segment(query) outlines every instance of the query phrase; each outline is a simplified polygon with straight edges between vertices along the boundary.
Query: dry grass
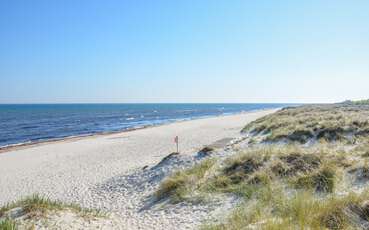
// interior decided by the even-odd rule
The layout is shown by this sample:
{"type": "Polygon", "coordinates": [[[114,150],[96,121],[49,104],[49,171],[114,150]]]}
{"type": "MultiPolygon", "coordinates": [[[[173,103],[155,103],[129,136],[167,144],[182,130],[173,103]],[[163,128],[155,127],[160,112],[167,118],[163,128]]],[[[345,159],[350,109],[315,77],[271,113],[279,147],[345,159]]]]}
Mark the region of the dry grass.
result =
{"type": "MultiPolygon", "coordinates": [[[[176,183],[181,182],[175,189],[168,189],[174,193],[159,192],[162,194],[179,197],[178,201],[190,199],[191,194],[204,193],[209,195],[218,194],[238,196],[243,201],[230,214],[226,220],[219,224],[206,223],[202,228],[212,230],[266,229],[365,229],[369,224],[369,191],[354,190],[354,180],[347,180],[354,173],[362,177],[369,177],[369,165],[362,162],[362,154],[367,151],[368,142],[363,139],[355,145],[349,145],[341,143],[317,143],[311,146],[291,145],[255,145],[239,152],[228,158],[211,165],[205,162],[203,166],[198,165],[191,169],[176,173],[173,179],[176,183]]],[[[366,186],[367,179],[361,184],[366,186]]]]}
{"type": "Polygon", "coordinates": [[[367,229],[369,225],[369,190],[356,190],[353,179],[346,180],[354,173],[361,186],[365,186],[369,179],[369,168],[368,163],[363,163],[369,156],[369,100],[329,105],[311,105],[284,109],[274,114],[269,115],[249,124],[242,130],[251,134],[251,149],[239,154],[224,162],[223,166],[215,176],[208,179],[209,192],[231,193],[245,197],[244,201],[233,211],[225,221],[220,224],[205,224],[202,229],[215,230],[260,229],[367,229]],[[235,186],[233,174],[240,173],[240,168],[242,173],[235,186]],[[299,144],[312,143],[304,147],[299,144]],[[264,145],[264,143],[278,143],[271,145],[264,145]],[[285,145],[292,142],[297,145],[285,145]]]}
{"type": "Polygon", "coordinates": [[[369,224],[368,220],[369,214],[367,205],[365,203],[369,198],[369,193],[366,191],[360,194],[352,193],[342,197],[332,196],[322,200],[318,198],[309,192],[305,192],[297,193],[291,197],[283,196],[279,190],[270,188],[257,193],[253,198],[253,200],[243,204],[235,210],[225,222],[221,224],[211,225],[205,225],[202,229],[216,230],[259,229],[354,229],[364,229],[365,224],[369,224]]]}
{"type": "Polygon", "coordinates": [[[354,142],[356,138],[369,135],[369,103],[346,103],[342,104],[320,105],[310,105],[293,108],[286,108],[273,114],[261,118],[247,125],[242,132],[249,132],[254,136],[262,136],[264,141],[274,142],[285,141],[291,142],[306,143],[311,140],[322,140],[330,142],[335,141],[345,141],[354,142]]]}
{"type": "Polygon", "coordinates": [[[177,171],[162,182],[158,190],[156,191],[155,196],[157,200],[160,200],[169,198],[171,202],[175,203],[183,201],[187,199],[192,191],[196,190],[199,185],[204,178],[209,169],[214,165],[215,161],[214,159],[207,159],[189,169],[181,171],[177,171]]]}
{"type": "Polygon", "coordinates": [[[210,193],[232,193],[244,197],[248,197],[260,187],[269,184],[271,179],[271,174],[264,166],[270,159],[270,155],[273,153],[271,149],[267,148],[257,148],[251,149],[239,153],[232,157],[228,158],[217,167],[213,168],[213,172],[209,178],[201,184],[200,188],[203,192],[210,193]]]}
{"type": "Polygon", "coordinates": [[[49,199],[36,194],[29,197],[27,197],[21,200],[16,202],[10,203],[0,208],[0,218],[8,211],[15,208],[21,207],[25,215],[31,218],[34,217],[45,217],[48,212],[52,211],[71,210],[83,217],[89,217],[104,216],[104,214],[97,210],[83,208],[77,205],[73,204],[66,204],[59,201],[53,201],[49,199]]]}
{"type": "Polygon", "coordinates": [[[333,167],[325,167],[320,170],[316,172],[305,175],[300,177],[294,182],[296,187],[297,188],[302,189],[300,188],[311,190],[313,190],[317,192],[325,192],[332,193],[335,187],[336,171],[333,167]]]}
{"type": "Polygon", "coordinates": [[[224,160],[216,165],[213,159],[204,161],[196,165],[192,168],[176,172],[162,182],[154,196],[159,200],[169,198],[172,202],[177,203],[190,198],[194,192],[207,193],[231,193],[245,197],[249,197],[252,193],[260,187],[269,185],[271,181],[279,180],[289,186],[291,180],[295,182],[293,187],[308,189],[315,189],[320,192],[332,192],[335,186],[336,172],[335,166],[327,166],[336,160],[337,152],[323,148],[303,148],[296,146],[270,146],[268,147],[260,147],[250,148],[224,160]]]}

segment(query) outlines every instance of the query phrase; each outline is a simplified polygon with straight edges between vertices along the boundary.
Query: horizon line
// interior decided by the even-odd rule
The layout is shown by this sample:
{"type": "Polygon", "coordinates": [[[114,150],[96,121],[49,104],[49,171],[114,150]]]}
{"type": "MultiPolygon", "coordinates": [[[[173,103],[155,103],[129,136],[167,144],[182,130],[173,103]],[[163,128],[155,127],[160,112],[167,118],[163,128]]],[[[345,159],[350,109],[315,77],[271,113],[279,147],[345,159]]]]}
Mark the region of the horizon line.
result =
{"type": "Polygon", "coordinates": [[[71,105],[76,104],[74,105],[89,104],[326,104],[339,103],[337,102],[33,102],[29,103],[0,103],[0,105],[71,105]]]}

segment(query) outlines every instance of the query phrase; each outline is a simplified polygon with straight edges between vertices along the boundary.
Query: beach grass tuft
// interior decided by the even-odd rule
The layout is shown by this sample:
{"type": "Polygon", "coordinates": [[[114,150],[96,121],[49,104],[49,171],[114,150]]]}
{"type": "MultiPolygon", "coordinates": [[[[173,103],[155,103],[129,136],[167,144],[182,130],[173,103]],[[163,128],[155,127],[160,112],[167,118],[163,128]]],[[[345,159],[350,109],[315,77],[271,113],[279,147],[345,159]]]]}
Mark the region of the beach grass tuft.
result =
{"type": "Polygon", "coordinates": [[[309,174],[298,177],[296,181],[295,182],[295,186],[298,188],[309,189],[314,190],[317,192],[326,192],[330,193],[333,192],[335,184],[335,177],[336,173],[334,168],[330,167],[325,167],[320,170],[316,172],[310,173],[309,174]]]}
{"type": "Polygon", "coordinates": [[[36,194],[25,198],[15,202],[6,205],[0,208],[0,217],[2,217],[6,212],[10,210],[18,207],[22,208],[23,213],[31,217],[39,216],[44,217],[48,212],[52,211],[71,210],[83,217],[103,217],[105,214],[98,210],[92,209],[83,208],[78,205],[74,204],[66,204],[60,201],[54,201],[48,198],[36,194]]]}
{"type": "Polygon", "coordinates": [[[0,230],[16,230],[18,229],[15,221],[14,221],[10,219],[6,218],[6,219],[0,221],[0,230]]]}
{"type": "Polygon", "coordinates": [[[176,203],[186,200],[186,197],[193,191],[197,188],[206,175],[208,171],[215,163],[215,159],[207,159],[191,168],[184,170],[178,171],[173,174],[167,178],[160,184],[159,189],[155,192],[154,196],[155,196],[157,200],[161,200],[169,198],[171,202],[176,203]]]}

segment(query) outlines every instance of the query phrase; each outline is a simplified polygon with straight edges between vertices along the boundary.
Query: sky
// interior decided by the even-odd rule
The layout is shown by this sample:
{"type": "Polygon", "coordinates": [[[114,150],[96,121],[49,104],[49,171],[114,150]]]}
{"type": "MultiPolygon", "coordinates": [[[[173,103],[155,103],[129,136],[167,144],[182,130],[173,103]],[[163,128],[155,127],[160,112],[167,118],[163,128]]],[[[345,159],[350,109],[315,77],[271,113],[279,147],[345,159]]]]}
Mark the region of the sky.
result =
{"type": "Polygon", "coordinates": [[[369,98],[369,1],[351,0],[268,1],[228,0],[134,0],[130,1],[120,0],[65,0],[61,1],[39,0],[0,0],[0,103],[181,103],[190,102],[271,103],[275,102],[288,103],[335,102],[350,99],[369,98]]]}

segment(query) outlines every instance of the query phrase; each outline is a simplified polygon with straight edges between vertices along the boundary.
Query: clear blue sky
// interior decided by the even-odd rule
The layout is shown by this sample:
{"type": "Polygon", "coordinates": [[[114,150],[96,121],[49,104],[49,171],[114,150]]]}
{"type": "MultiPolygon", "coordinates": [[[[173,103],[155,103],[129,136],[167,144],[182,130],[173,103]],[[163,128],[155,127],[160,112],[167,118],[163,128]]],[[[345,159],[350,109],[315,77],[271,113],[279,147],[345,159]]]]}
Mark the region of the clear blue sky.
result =
{"type": "Polygon", "coordinates": [[[92,0],[33,1],[1,0],[0,5],[0,103],[141,102],[328,102],[349,99],[369,98],[369,1],[310,0],[302,1],[281,1],[185,0],[110,1],[92,0]]]}

